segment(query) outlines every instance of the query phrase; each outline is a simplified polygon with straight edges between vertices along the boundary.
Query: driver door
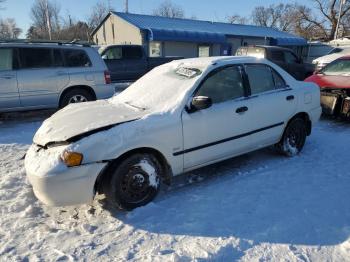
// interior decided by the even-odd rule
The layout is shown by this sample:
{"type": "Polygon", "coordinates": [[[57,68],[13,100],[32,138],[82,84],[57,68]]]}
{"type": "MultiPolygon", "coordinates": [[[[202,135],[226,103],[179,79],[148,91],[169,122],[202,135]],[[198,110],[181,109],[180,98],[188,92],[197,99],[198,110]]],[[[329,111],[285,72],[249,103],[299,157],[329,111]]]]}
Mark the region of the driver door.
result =
{"type": "Polygon", "coordinates": [[[184,167],[185,171],[196,168],[205,164],[233,156],[249,148],[249,138],[245,137],[240,137],[240,134],[248,132],[249,112],[244,110],[246,101],[245,95],[247,94],[242,75],[242,68],[237,65],[216,69],[207,76],[198,89],[194,96],[205,96],[211,98],[213,103],[209,108],[193,112],[184,110],[182,114],[184,145],[183,155],[184,159],[184,167]]]}

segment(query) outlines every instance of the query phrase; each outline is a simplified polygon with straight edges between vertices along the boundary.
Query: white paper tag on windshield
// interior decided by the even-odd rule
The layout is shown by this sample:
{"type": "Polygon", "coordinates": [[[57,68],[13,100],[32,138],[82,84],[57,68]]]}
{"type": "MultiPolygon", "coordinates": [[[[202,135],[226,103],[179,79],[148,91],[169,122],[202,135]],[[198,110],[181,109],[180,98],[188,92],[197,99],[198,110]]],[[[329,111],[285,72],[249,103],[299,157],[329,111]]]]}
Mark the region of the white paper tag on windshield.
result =
{"type": "Polygon", "coordinates": [[[193,68],[189,68],[182,67],[178,68],[175,72],[180,75],[190,78],[191,78],[200,74],[201,74],[201,71],[199,69],[193,68]]]}

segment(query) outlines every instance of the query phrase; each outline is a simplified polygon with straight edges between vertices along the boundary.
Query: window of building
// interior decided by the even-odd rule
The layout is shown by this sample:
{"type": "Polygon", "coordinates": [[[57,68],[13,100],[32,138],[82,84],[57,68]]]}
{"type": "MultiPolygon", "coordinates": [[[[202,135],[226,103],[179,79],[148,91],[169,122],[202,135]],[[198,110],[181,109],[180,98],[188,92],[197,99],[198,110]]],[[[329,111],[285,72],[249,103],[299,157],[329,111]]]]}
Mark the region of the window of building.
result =
{"type": "Polygon", "coordinates": [[[210,46],[198,46],[198,57],[209,57],[210,55],[210,46]]]}
{"type": "Polygon", "coordinates": [[[115,28],[113,23],[112,25],[112,31],[113,39],[115,39],[115,28]]]}
{"type": "Polygon", "coordinates": [[[152,57],[161,57],[162,55],[162,43],[160,42],[150,42],[149,46],[150,48],[149,56],[152,57]]]}
{"type": "Polygon", "coordinates": [[[13,66],[13,53],[12,49],[8,49],[3,48],[5,49],[0,49],[0,71],[5,70],[12,70],[13,66]]]}
{"type": "Polygon", "coordinates": [[[235,66],[224,68],[216,72],[205,80],[202,84],[199,90],[195,96],[206,96],[212,99],[213,103],[219,103],[234,99],[239,98],[244,96],[244,87],[242,77],[239,68],[235,66]]]}
{"type": "Polygon", "coordinates": [[[66,64],[69,67],[87,67],[91,66],[91,62],[85,51],[81,50],[67,49],[63,51],[66,64]]]}
{"type": "Polygon", "coordinates": [[[52,49],[38,48],[21,48],[19,49],[20,53],[21,67],[24,68],[42,68],[49,67],[53,66],[52,59],[52,49]]]}
{"type": "Polygon", "coordinates": [[[106,35],[105,22],[103,25],[103,34],[104,40],[106,43],[106,35]]]}

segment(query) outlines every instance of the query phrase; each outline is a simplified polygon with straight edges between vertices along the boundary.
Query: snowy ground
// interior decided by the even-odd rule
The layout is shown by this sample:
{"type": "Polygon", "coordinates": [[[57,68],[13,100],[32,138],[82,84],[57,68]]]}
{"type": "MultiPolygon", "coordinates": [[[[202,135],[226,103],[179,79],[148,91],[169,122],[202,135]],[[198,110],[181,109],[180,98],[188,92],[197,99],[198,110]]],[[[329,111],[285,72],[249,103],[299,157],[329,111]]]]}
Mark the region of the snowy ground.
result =
{"type": "Polygon", "coordinates": [[[26,179],[23,167],[23,157],[36,130],[44,119],[41,115],[29,119],[0,121],[0,261],[82,260],[99,261],[228,261],[238,260],[247,261],[350,261],[350,168],[349,163],[350,123],[323,120],[318,124],[300,156],[290,159],[279,156],[270,148],[217,164],[177,178],[172,187],[165,187],[153,203],[128,213],[113,210],[101,199],[90,205],[65,208],[53,208],[44,206],[36,200],[26,179]]]}

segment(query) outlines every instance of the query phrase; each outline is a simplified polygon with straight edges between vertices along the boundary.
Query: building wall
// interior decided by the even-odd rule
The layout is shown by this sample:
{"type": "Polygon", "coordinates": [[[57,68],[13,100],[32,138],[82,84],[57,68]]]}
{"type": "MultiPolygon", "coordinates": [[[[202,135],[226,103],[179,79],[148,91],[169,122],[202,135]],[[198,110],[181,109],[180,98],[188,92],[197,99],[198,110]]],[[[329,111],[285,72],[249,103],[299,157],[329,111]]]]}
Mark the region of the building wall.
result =
{"type": "Polygon", "coordinates": [[[136,27],[122,19],[114,15],[110,15],[108,19],[104,23],[97,31],[93,36],[93,40],[94,40],[96,44],[100,45],[123,44],[131,44],[142,45],[142,36],[140,30],[136,27]],[[114,28],[114,33],[112,32],[114,28]]]}
{"type": "Polygon", "coordinates": [[[163,42],[163,56],[179,56],[183,57],[188,58],[198,57],[198,46],[203,45],[207,45],[211,46],[211,55],[214,56],[219,56],[220,54],[220,47],[222,47],[218,44],[210,45],[210,44],[188,43],[190,42],[170,42],[166,41],[168,42],[163,42]]]}

